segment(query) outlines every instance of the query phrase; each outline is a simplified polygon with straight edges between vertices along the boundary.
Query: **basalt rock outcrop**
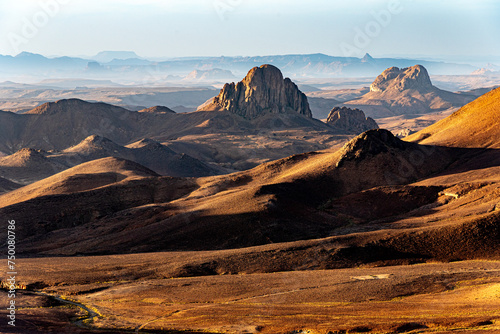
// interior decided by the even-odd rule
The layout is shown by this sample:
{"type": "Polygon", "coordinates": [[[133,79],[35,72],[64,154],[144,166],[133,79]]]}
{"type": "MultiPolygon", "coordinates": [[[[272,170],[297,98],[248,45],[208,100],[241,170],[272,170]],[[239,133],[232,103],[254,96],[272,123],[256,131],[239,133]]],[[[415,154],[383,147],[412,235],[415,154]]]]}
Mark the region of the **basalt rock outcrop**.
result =
{"type": "Polygon", "coordinates": [[[363,111],[357,108],[353,109],[345,107],[334,107],[330,112],[326,121],[328,125],[343,132],[349,133],[353,133],[358,134],[370,130],[379,128],[376,122],[371,117],[366,117],[363,111]]]}
{"type": "Polygon", "coordinates": [[[225,110],[238,115],[242,116],[247,119],[254,119],[262,115],[270,113],[279,114],[300,114],[312,119],[312,114],[306,97],[289,78],[284,78],[281,72],[277,67],[270,65],[263,65],[251,69],[243,80],[237,83],[225,84],[218,95],[213,100],[198,109],[201,110],[217,110],[221,111],[225,110]]]}
{"type": "Polygon", "coordinates": [[[343,103],[352,108],[356,107],[362,109],[368,116],[375,117],[388,117],[400,115],[410,115],[434,112],[462,106],[472,101],[475,97],[468,94],[459,94],[445,91],[433,86],[429,75],[426,69],[420,65],[417,65],[406,68],[390,67],[381,73],[373,82],[370,86],[370,91],[359,98],[343,103]]]}
{"type": "Polygon", "coordinates": [[[415,89],[419,91],[429,91],[434,89],[427,71],[422,65],[416,65],[411,67],[400,69],[396,67],[392,67],[387,69],[380,74],[370,86],[370,91],[375,92],[382,92],[389,90],[402,91],[408,89],[415,89]]]}

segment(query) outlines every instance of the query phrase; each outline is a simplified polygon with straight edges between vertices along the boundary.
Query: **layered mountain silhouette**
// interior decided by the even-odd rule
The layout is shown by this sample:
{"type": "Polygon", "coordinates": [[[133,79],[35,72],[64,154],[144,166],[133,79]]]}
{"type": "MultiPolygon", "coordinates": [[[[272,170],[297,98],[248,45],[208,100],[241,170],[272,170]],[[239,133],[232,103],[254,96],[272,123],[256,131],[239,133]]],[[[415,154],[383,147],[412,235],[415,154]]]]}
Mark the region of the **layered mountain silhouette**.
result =
{"type": "Polygon", "coordinates": [[[108,157],[113,157],[131,160],[149,168],[160,175],[183,177],[194,177],[224,174],[229,171],[217,166],[213,166],[198,160],[186,154],[180,154],[153,140],[143,139],[126,147],[119,145],[104,137],[93,135],[86,138],[78,144],[58,152],[48,152],[25,148],[13,154],[0,159],[0,176],[12,182],[27,184],[40,180],[64,170],[86,162],[108,157]]]}
{"type": "MultiPolygon", "coordinates": [[[[48,151],[61,152],[93,135],[107,139],[121,146],[126,146],[147,137],[164,144],[177,153],[185,153],[183,164],[190,160],[187,156],[224,170],[241,170],[254,167],[260,163],[304,152],[325,149],[339,144],[358,132],[340,127],[335,129],[312,117],[307,98],[290,79],[284,78],[278,68],[270,65],[264,65],[250,70],[245,78],[237,84],[226,84],[218,96],[195,112],[177,113],[166,107],[160,106],[134,111],[103,103],[93,103],[75,99],[60,100],[43,104],[23,114],[16,114],[0,112],[0,127],[5,130],[0,136],[0,151],[8,155],[27,147],[48,151]]],[[[118,156],[134,160],[128,154],[118,156]]],[[[161,175],[168,171],[156,169],[161,175]]],[[[111,156],[112,151],[100,151],[111,156]]],[[[198,170],[200,166],[185,170],[198,170]]],[[[189,176],[206,175],[197,173],[189,176]]]]}
{"type": "Polygon", "coordinates": [[[392,67],[387,69],[374,80],[370,87],[370,91],[360,98],[345,102],[345,105],[357,107],[365,111],[366,114],[372,117],[385,117],[397,115],[414,114],[420,114],[447,109],[455,107],[460,107],[474,99],[474,95],[458,94],[442,90],[432,85],[429,75],[425,67],[418,65],[401,69],[396,67],[392,67]]]}
{"type": "MultiPolygon", "coordinates": [[[[294,260],[322,250],[311,268],[334,268],[358,265],[362,263],[407,263],[412,261],[496,258],[500,255],[498,246],[500,213],[498,209],[499,155],[493,138],[497,138],[499,103],[497,90],[460,109],[445,120],[426,130],[431,135],[417,143],[400,140],[384,129],[370,130],[352,139],[341,150],[304,153],[264,164],[250,170],[227,175],[202,178],[181,178],[161,177],[152,171],[134,163],[115,158],[106,158],[74,167],[56,175],[0,196],[1,214],[25,222],[19,231],[20,249],[27,253],[46,254],[95,254],[174,250],[218,249],[283,243],[280,249],[287,250],[271,270],[295,268],[294,260]],[[478,134],[475,128],[463,127],[460,133],[448,132],[466,122],[494,122],[478,134]],[[457,135],[456,145],[445,146],[447,139],[457,135]],[[297,247],[285,242],[311,239],[297,247]],[[469,139],[474,145],[465,145],[469,139]]],[[[211,270],[226,269],[242,261],[228,257],[216,262],[211,270]]],[[[254,261],[269,265],[275,253],[256,251],[254,261]]],[[[309,268],[300,260],[300,269],[309,268]]]]}
{"type": "Polygon", "coordinates": [[[144,59],[131,52],[104,51],[89,59],[70,57],[64,57],[48,58],[38,54],[24,52],[14,57],[0,55],[0,62],[6,73],[19,74],[42,75],[51,72],[69,74],[73,77],[84,73],[88,63],[94,61],[96,65],[104,68],[108,74],[120,73],[121,76],[140,77],[148,72],[144,69],[148,65],[154,65],[158,72],[167,75],[173,72],[187,74],[193,70],[207,68],[220,69],[237,73],[243,73],[256,64],[274,64],[279,67],[289,75],[306,75],[312,77],[359,77],[374,76],[390,66],[407,67],[416,63],[420,63],[436,74],[468,74],[475,70],[473,66],[465,64],[457,64],[411,59],[383,58],[374,58],[368,55],[362,58],[348,57],[338,57],[321,54],[300,54],[245,57],[194,57],[178,58],[161,61],[156,61],[144,59]]]}

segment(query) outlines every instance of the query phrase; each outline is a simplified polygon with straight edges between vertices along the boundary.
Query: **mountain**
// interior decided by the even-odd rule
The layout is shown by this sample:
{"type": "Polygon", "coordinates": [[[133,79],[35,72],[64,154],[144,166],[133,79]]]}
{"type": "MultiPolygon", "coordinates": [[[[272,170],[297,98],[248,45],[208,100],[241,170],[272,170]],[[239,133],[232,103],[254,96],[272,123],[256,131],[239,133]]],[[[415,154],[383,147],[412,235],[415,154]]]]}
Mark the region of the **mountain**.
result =
{"type": "Polygon", "coordinates": [[[211,166],[188,155],[183,153],[179,154],[167,147],[151,139],[144,139],[126,146],[121,146],[104,137],[93,135],[83,140],[82,142],[59,153],[54,155],[53,159],[64,162],[69,166],[74,166],[84,162],[95,160],[108,157],[115,157],[130,160],[140,164],[161,175],[179,177],[197,177],[224,174],[228,170],[215,166],[211,166]]]}
{"type": "Polygon", "coordinates": [[[363,57],[362,59],[361,57],[361,62],[366,63],[371,63],[375,62],[375,59],[368,53],[366,53],[363,57]]]}
{"type": "MultiPolygon", "coordinates": [[[[498,139],[498,89],[480,98],[449,117],[425,139],[434,139],[437,146],[400,140],[385,129],[370,130],[352,139],[340,149],[305,153],[262,164],[252,169],[227,175],[201,178],[179,178],[163,177],[134,163],[114,158],[107,158],[80,165],[49,178],[0,196],[0,214],[25,223],[19,229],[19,249],[28,254],[55,254],[59,255],[129,253],[169,250],[188,250],[238,248],[272,243],[281,252],[255,251],[244,263],[266,270],[276,271],[351,267],[363,264],[380,265],[468,259],[498,259],[500,255],[498,244],[500,215],[498,208],[498,192],[500,155],[496,146],[485,138],[498,139]],[[465,122],[489,125],[483,134],[464,126],[465,122]],[[457,147],[449,146],[441,138],[457,137],[457,147]],[[295,261],[314,256],[315,262],[295,261]],[[458,129],[462,132],[447,133],[448,129],[458,129]],[[462,145],[471,139],[472,145],[462,145]]],[[[211,272],[242,272],[240,257],[229,255],[210,263],[211,272]]],[[[133,146],[149,145],[144,141],[133,146]]]]}
{"type": "MultiPolygon", "coordinates": [[[[66,235],[69,248],[75,251],[88,252],[87,247],[95,247],[94,252],[103,252],[125,250],[198,249],[240,247],[266,243],[325,236],[334,228],[342,226],[341,219],[314,209],[327,199],[387,184],[386,169],[397,170],[401,158],[408,159],[418,145],[401,141],[385,130],[373,130],[354,139],[339,152],[309,153],[280,160],[262,165],[250,171],[189,181],[189,186],[177,189],[172,184],[169,189],[170,193],[184,194],[182,198],[176,197],[174,206],[165,203],[163,209],[138,207],[148,204],[162,203],[160,196],[147,199],[152,187],[162,186],[162,179],[155,178],[139,179],[128,185],[119,179],[114,183],[79,194],[83,199],[76,201],[74,191],[64,185],[70,170],[50,178],[61,185],[52,187],[48,179],[31,185],[29,189],[39,188],[42,183],[45,189],[70,189],[56,196],[41,196],[36,203],[27,202],[21,195],[23,189],[15,190],[9,198],[19,198],[20,204],[9,201],[12,205],[1,213],[39,211],[34,206],[50,207],[52,213],[44,216],[44,220],[60,228],[77,219],[82,228],[88,223],[94,224],[96,233],[100,235],[99,240],[109,240],[98,246],[89,240],[94,232],[88,234],[80,241],[75,241],[76,234],[66,235]],[[113,197],[116,204],[126,194],[134,193],[136,200],[121,205],[115,204],[117,210],[108,205],[95,207],[92,203],[99,200],[106,201],[113,197]],[[121,229],[122,224],[128,224],[128,228],[122,232],[113,234],[112,242],[107,229],[121,229]],[[59,214],[64,206],[64,215],[59,214]],[[150,223],[140,228],[145,221],[150,223]],[[73,201],[71,206],[66,201],[73,201]],[[150,242],[144,243],[146,237],[150,242]]],[[[416,179],[443,169],[449,164],[449,155],[439,150],[426,157],[427,167],[396,181],[400,183],[416,179]]],[[[58,248],[60,233],[56,232],[52,249],[58,248]]],[[[77,166],[72,175],[80,175],[80,171],[89,164],[77,166]]],[[[170,182],[184,184],[189,180],[177,179],[170,182]]],[[[87,171],[88,183],[92,184],[92,176],[87,171]]],[[[27,240],[35,240],[26,235],[27,240]]]]}
{"type": "MultiPolygon", "coordinates": [[[[104,103],[92,103],[76,99],[45,103],[21,115],[0,112],[0,127],[4,130],[0,135],[0,150],[8,155],[26,147],[61,152],[61,162],[66,168],[74,166],[74,162],[67,162],[66,158],[70,156],[81,162],[108,156],[117,156],[139,162],[161,174],[180,176],[196,176],[220,174],[229,170],[245,170],[265,162],[304,152],[322,150],[337,146],[354,135],[374,126],[366,117],[358,112],[344,122],[345,111],[330,115],[330,126],[313,118],[307,98],[290,79],[283,77],[279,69],[271,65],[264,65],[250,70],[245,78],[239,83],[226,84],[217,96],[194,112],[178,114],[165,107],[155,107],[137,112],[104,103]],[[148,138],[164,144],[178,155],[171,154],[163,159],[177,159],[176,165],[165,164],[160,167],[162,159],[140,160],[123,146],[148,138]],[[80,151],[79,145],[92,136],[107,138],[117,147],[113,149],[95,149],[92,154],[66,151],[70,147],[80,151]],[[180,173],[183,168],[190,173],[180,173]]],[[[167,154],[167,150],[161,149],[162,154],[167,154]]]]}
{"type": "Polygon", "coordinates": [[[175,111],[167,107],[163,106],[155,106],[153,107],[152,107],[140,110],[137,112],[154,113],[176,113],[175,111]]]}
{"type": "Polygon", "coordinates": [[[442,90],[432,85],[429,75],[425,67],[418,65],[401,69],[396,67],[392,67],[387,69],[374,80],[370,87],[370,91],[361,97],[344,103],[347,106],[353,106],[364,110],[366,114],[372,117],[386,117],[398,115],[413,114],[420,114],[447,109],[455,107],[460,107],[473,100],[475,96],[463,94],[458,94],[442,90]]]}
{"type": "Polygon", "coordinates": [[[24,75],[22,74],[35,75],[39,75],[58,72],[58,73],[65,72],[69,72],[74,73],[74,71],[83,70],[87,64],[89,60],[73,57],[62,57],[48,58],[42,55],[26,52],[22,52],[15,57],[9,56],[0,56],[0,66],[2,66],[2,71],[7,74],[24,75]]]}
{"type": "Polygon", "coordinates": [[[197,69],[192,71],[183,79],[186,81],[210,81],[225,80],[234,78],[233,72],[217,68],[208,70],[201,70],[197,69]]]}
{"type": "Polygon", "coordinates": [[[28,148],[24,148],[11,155],[0,158],[0,177],[19,184],[28,184],[58,173],[67,168],[65,165],[47,158],[48,153],[38,150],[28,148]]]}
{"type": "Polygon", "coordinates": [[[352,109],[344,107],[336,107],[332,109],[327,118],[326,123],[332,127],[344,132],[348,132],[352,133],[357,134],[373,129],[377,129],[379,128],[376,122],[371,117],[366,117],[363,111],[358,109],[352,109]]]}
{"type": "Polygon", "coordinates": [[[91,57],[91,59],[101,63],[107,63],[112,61],[115,59],[123,60],[128,59],[138,59],[142,58],[138,56],[135,52],[131,51],[101,51],[103,52],[99,52],[96,56],[91,57]]]}
{"type": "MultiPolygon", "coordinates": [[[[409,160],[413,154],[422,148],[417,144],[403,142],[385,130],[371,130],[354,139],[338,152],[308,153],[265,164],[252,170],[221,177],[185,180],[181,179],[169,179],[168,194],[177,194],[173,198],[163,195],[160,190],[165,179],[150,176],[125,183],[121,178],[110,184],[91,189],[76,194],[66,183],[71,177],[55,176],[31,185],[29,189],[68,189],[57,196],[38,196],[37,202],[29,201],[22,189],[16,190],[9,196],[11,205],[0,212],[30,224],[32,220],[25,213],[39,212],[42,207],[51,208],[51,212],[44,213],[45,227],[38,225],[20,233],[31,246],[25,245],[26,252],[42,246],[45,252],[61,254],[154,251],[170,249],[215,249],[251,246],[260,244],[326,237],[334,230],[345,228],[349,223],[342,216],[317,209],[332,198],[338,198],[379,186],[405,184],[445,169],[455,157],[443,149],[436,149],[425,157],[423,168],[393,178],[387,171],[397,172],[402,160],[409,160]],[[52,243],[38,243],[38,233],[47,233],[46,226],[52,226],[48,238],[52,243]],[[96,201],[106,203],[112,199],[113,205],[95,205],[96,201]],[[82,235],[88,223],[95,227],[82,235]],[[69,231],[68,223],[79,225],[69,231]],[[61,244],[63,236],[61,229],[65,229],[64,237],[65,243],[61,244]],[[58,186],[49,185],[57,180],[58,186]],[[134,193],[134,200],[127,195],[134,193]]],[[[422,199],[426,204],[437,196],[438,188],[422,199]]],[[[93,176],[86,172],[87,183],[92,184],[93,176]]],[[[81,166],[70,174],[80,175],[81,166]]]]}
{"type": "Polygon", "coordinates": [[[267,113],[286,114],[299,114],[311,118],[312,117],[307,98],[289,78],[283,79],[283,75],[277,67],[270,65],[263,65],[251,69],[243,80],[237,83],[225,84],[220,93],[209,103],[197,110],[221,111],[223,110],[240,115],[248,119],[253,119],[267,113]]]}
{"type": "MultiPolygon", "coordinates": [[[[27,201],[38,198],[50,197],[56,199],[55,195],[78,193],[125,181],[128,181],[142,177],[156,177],[159,175],[152,171],[136,163],[126,160],[110,157],[84,163],[38,182],[33,183],[1,197],[0,202],[4,207],[20,201],[27,201]]],[[[95,197],[94,201],[99,200],[95,197]]]]}
{"type": "Polygon", "coordinates": [[[54,87],[68,89],[75,89],[79,87],[81,88],[86,87],[86,88],[95,87],[121,87],[122,85],[115,83],[110,80],[100,80],[68,78],[69,79],[45,79],[39,82],[36,86],[47,87],[54,87]]]}
{"type": "Polygon", "coordinates": [[[410,89],[414,89],[423,93],[432,91],[434,87],[433,87],[429,76],[426,69],[422,66],[416,65],[409,68],[401,69],[394,67],[389,68],[376,78],[370,87],[370,92],[400,91],[399,92],[410,89]]]}
{"type": "MultiPolygon", "coordinates": [[[[177,177],[197,177],[225,174],[230,170],[213,165],[208,164],[192,157],[184,153],[177,153],[156,141],[148,139],[144,139],[126,146],[132,156],[131,160],[139,163],[162,175],[177,177]]],[[[124,159],[127,156],[123,155],[124,159]]]]}
{"type": "Polygon", "coordinates": [[[442,145],[453,147],[468,147],[483,148],[500,149],[500,112],[500,87],[489,92],[463,107],[448,117],[436,123],[421,131],[406,138],[406,140],[418,142],[424,144],[442,145]],[[466,131],[467,136],[463,135],[466,131]]]}
{"type": "Polygon", "coordinates": [[[200,68],[207,66],[229,70],[235,73],[244,73],[247,69],[252,67],[256,64],[272,64],[281,69],[287,76],[308,77],[358,77],[375,76],[385,69],[392,66],[403,67],[408,67],[413,65],[419,63],[425,66],[435,74],[468,74],[476,68],[470,65],[430,61],[418,59],[384,58],[374,58],[368,55],[362,58],[333,56],[317,53],[319,54],[297,54],[258,56],[235,57],[219,57],[177,58],[157,63],[162,67],[174,68],[181,70],[200,68]]]}
{"type": "Polygon", "coordinates": [[[23,53],[16,57],[6,56],[0,56],[0,65],[10,80],[21,78],[27,74],[31,77],[46,78],[50,75],[61,78],[87,77],[87,78],[115,80],[119,78],[125,83],[132,81],[143,83],[145,78],[150,78],[153,67],[155,80],[159,78],[167,78],[168,75],[184,77],[196,69],[220,69],[238,75],[242,75],[257,64],[272,64],[281,69],[286,76],[299,78],[306,77],[319,77],[323,78],[340,77],[357,77],[376,76],[385,69],[392,66],[403,67],[408,67],[418,63],[426,67],[435,75],[453,75],[462,74],[467,75],[476,69],[471,65],[429,61],[421,59],[375,58],[368,55],[362,58],[350,57],[339,57],[322,54],[302,54],[280,55],[233,57],[191,57],[177,58],[161,61],[148,60],[137,56],[134,52],[104,51],[90,59],[67,57],[48,58],[40,55],[23,53]],[[88,62],[94,62],[93,64],[98,71],[94,72],[89,71],[88,62]]]}
{"type": "MultiPolygon", "coordinates": [[[[28,146],[46,150],[62,150],[70,146],[75,145],[85,138],[92,134],[105,136],[118,143],[125,143],[135,136],[134,124],[139,119],[138,115],[146,115],[148,114],[134,112],[118,107],[103,103],[91,103],[76,99],[70,99],[46,103],[29,111],[15,119],[9,119],[3,116],[2,121],[9,122],[12,127],[19,128],[10,140],[17,143],[13,146],[20,148],[28,146]]],[[[0,150],[12,150],[13,147],[6,147],[5,143],[0,143],[0,150]]]]}
{"type": "Polygon", "coordinates": [[[347,134],[339,134],[322,122],[297,113],[285,114],[275,114],[269,113],[252,120],[245,119],[239,115],[224,111],[202,111],[177,114],[162,108],[155,108],[141,112],[132,111],[105,103],[92,103],[76,99],[69,99],[43,104],[23,114],[14,114],[10,112],[0,112],[0,151],[11,154],[25,147],[31,147],[48,151],[61,151],[78,144],[89,136],[95,135],[106,138],[119,145],[123,146],[148,138],[167,144],[174,152],[186,154],[198,160],[227,169],[245,169],[253,167],[260,163],[303,152],[327,148],[347,139],[347,134]]]}

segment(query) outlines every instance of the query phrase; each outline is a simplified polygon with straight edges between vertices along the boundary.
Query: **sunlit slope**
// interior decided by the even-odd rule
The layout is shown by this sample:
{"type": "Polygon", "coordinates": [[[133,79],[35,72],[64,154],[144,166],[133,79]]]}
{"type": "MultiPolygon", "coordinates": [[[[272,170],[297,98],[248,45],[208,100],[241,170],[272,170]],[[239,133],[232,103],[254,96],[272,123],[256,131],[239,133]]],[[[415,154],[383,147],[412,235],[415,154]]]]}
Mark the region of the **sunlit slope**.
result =
{"type": "Polygon", "coordinates": [[[413,141],[422,144],[428,144],[455,147],[480,148],[500,148],[500,88],[497,88],[466,105],[450,116],[421,131],[406,138],[407,141],[413,141]]]}

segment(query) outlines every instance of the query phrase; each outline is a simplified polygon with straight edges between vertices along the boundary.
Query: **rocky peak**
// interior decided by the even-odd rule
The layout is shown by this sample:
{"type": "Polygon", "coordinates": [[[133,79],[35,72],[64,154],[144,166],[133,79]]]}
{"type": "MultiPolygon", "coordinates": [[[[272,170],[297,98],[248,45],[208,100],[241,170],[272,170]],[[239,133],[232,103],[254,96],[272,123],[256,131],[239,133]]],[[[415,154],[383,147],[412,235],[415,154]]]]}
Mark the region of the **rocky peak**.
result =
{"type": "Polygon", "coordinates": [[[327,119],[326,123],[332,127],[340,130],[344,132],[353,133],[357,134],[373,129],[377,129],[379,128],[376,122],[371,117],[366,117],[363,111],[359,109],[353,109],[345,107],[334,107],[330,112],[327,119]]]}
{"type": "Polygon", "coordinates": [[[368,53],[367,52],[361,60],[361,62],[370,62],[374,60],[372,56],[368,53]]]}
{"type": "Polygon", "coordinates": [[[371,155],[372,156],[392,150],[392,149],[405,150],[407,146],[413,145],[411,143],[407,143],[395,137],[390,131],[383,129],[376,129],[367,131],[359,135],[344,145],[340,159],[336,166],[340,168],[345,161],[357,161],[362,160],[371,155]]]}
{"type": "Polygon", "coordinates": [[[312,114],[306,97],[288,77],[284,79],[282,73],[277,67],[270,65],[263,65],[251,69],[243,80],[237,83],[225,84],[218,96],[216,96],[211,104],[207,106],[206,110],[225,110],[242,116],[248,119],[253,119],[267,113],[281,114],[286,113],[291,114],[296,113],[311,118],[312,114]]]}
{"type": "Polygon", "coordinates": [[[433,89],[433,87],[427,70],[422,65],[416,65],[411,67],[400,69],[396,67],[392,67],[387,69],[377,77],[370,87],[370,91],[375,92],[382,92],[390,90],[402,91],[408,89],[415,89],[421,91],[427,91],[433,89]]]}

